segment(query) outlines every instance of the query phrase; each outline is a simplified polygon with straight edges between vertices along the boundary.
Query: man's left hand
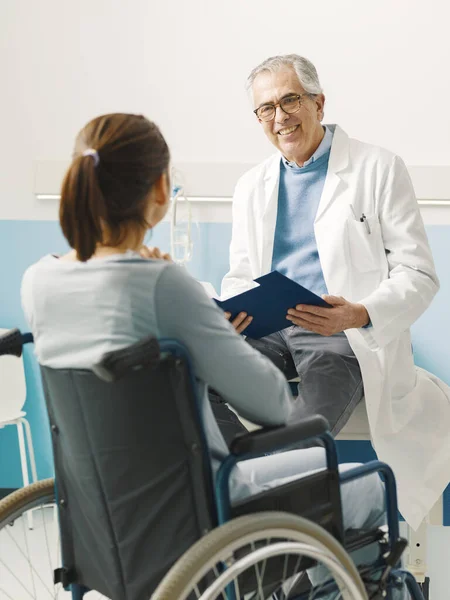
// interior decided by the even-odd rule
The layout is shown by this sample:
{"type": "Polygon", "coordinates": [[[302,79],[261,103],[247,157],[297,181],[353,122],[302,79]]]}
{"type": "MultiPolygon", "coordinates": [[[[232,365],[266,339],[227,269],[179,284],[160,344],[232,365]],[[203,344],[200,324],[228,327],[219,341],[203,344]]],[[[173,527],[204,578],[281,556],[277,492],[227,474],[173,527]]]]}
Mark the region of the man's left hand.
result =
{"type": "Polygon", "coordinates": [[[349,302],[342,297],[327,295],[321,296],[332,308],[328,308],[309,305],[297,305],[294,309],[289,309],[286,318],[294,324],[300,326],[305,329],[319,334],[325,336],[330,336],[351,328],[359,328],[365,326],[370,322],[370,317],[366,309],[363,305],[349,302]]]}

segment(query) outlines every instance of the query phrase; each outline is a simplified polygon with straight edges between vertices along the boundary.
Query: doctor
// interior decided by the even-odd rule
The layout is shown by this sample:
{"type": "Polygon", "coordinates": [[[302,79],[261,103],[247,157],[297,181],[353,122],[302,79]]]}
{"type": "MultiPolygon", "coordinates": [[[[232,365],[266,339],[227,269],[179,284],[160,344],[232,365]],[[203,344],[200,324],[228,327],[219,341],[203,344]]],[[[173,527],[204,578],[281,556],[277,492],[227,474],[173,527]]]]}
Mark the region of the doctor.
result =
{"type": "MultiPolygon", "coordinates": [[[[233,204],[233,230],[230,251],[230,270],[223,280],[222,297],[230,297],[253,287],[253,279],[276,269],[322,296],[333,307],[326,309],[302,305],[291,308],[286,317],[292,326],[277,334],[248,342],[275,361],[289,377],[300,375],[297,417],[316,412],[326,415],[335,433],[343,426],[361,397],[365,397],[372,439],[378,457],[392,465],[398,482],[400,509],[410,525],[416,528],[450,481],[450,388],[431,374],[414,366],[409,328],[428,307],[439,287],[424,227],[408,173],[402,159],[387,151],[350,138],[338,125],[322,125],[325,100],[314,65],[297,54],[268,58],[251,72],[248,82],[252,95],[256,119],[279,152],[245,174],[237,184],[233,204]]],[[[232,321],[238,332],[244,331],[252,316],[242,314],[232,321]]]]}

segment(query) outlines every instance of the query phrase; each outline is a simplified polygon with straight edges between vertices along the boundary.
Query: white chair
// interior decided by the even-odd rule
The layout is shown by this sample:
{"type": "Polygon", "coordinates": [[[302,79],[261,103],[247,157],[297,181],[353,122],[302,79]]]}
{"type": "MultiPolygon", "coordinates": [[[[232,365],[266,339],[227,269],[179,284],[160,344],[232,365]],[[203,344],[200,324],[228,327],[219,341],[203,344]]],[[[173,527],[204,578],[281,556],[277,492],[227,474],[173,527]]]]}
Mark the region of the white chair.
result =
{"type": "MultiPolygon", "coordinates": [[[[17,428],[23,485],[26,486],[30,484],[24,433],[24,427],[27,441],[32,477],[33,482],[37,481],[37,474],[35,458],[30,426],[25,417],[27,413],[22,410],[26,399],[26,386],[23,361],[22,357],[8,356],[0,356],[0,430],[8,425],[15,425],[17,428]]],[[[29,526],[32,527],[31,514],[29,517],[29,526]]],[[[0,335],[6,332],[6,329],[0,329],[0,335]]]]}
{"type": "Polygon", "coordinates": [[[366,407],[364,397],[356,407],[346,424],[336,436],[336,440],[362,440],[371,441],[370,432],[366,407]]]}

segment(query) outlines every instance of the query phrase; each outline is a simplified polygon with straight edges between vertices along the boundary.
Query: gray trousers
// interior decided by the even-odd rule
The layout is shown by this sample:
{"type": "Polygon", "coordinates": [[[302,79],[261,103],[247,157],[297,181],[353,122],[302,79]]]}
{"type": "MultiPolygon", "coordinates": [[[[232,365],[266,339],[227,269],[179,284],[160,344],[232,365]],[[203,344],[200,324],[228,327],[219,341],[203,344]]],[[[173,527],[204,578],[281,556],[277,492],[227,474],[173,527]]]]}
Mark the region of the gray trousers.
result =
{"type": "Polygon", "coordinates": [[[320,414],[328,420],[332,434],[336,435],[346,423],[364,394],[361,374],[358,362],[343,332],[332,336],[326,337],[308,331],[298,326],[293,326],[258,340],[247,338],[248,343],[270,359],[285,375],[287,379],[300,378],[294,410],[291,418],[292,422],[300,421],[306,416],[320,414]]]}

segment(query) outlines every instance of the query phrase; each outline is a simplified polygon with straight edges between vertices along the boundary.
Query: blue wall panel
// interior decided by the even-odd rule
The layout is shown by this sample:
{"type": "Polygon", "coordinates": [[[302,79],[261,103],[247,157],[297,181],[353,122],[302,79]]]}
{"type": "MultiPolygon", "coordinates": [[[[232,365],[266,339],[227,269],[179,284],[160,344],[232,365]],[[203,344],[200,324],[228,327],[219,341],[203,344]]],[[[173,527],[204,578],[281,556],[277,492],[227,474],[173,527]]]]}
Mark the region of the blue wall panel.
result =
{"type": "Polygon", "coordinates": [[[412,327],[413,344],[416,364],[433,373],[450,385],[450,314],[449,310],[450,302],[450,226],[433,225],[426,227],[441,286],[439,291],[430,307],[412,327]]]}
{"type": "MultiPolygon", "coordinates": [[[[21,308],[20,299],[20,284],[23,273],[28,266],[50,251],[55,252],[63,251],[67,247],[56,223],[31,221],[0,221],[0,280],[3,284],[0,305],[0,328],[18,327],[26,331],[27,327],[21,308]]],[[[39,478],[51,477],[53,472],[51,446],[38,366],[34,360],[32,347],[26,347],[24,353],[24,361],[27,386],[27,397],[24,409],[27,413],[32,432],[39,478]]],[[[0,431],[0,488],[14,488],[22,485],[16,427],[8,426],[0,431]]]]}
{"type": "MultiPolygon", "coordinates": [[[[52,252],[64,252],[68,249],[56,222],[38,221],[0,221],[0,280],[2,284],[0,307],[0,327],[26,327],[20,304],[20,284],[22,275],[26,268],[45,254],[52,252]]],[[[413,341],[417,364],[433,372],[450,384],[450,319],[447,314],[450,301],[450,273],[447,260],[450,255],[450,228],[446,226],[428,226],[427,230],[441,281],[441,290],[430,308],[413,327],[413,341]]],[[[202,223],[193,226],[194,256],[188,267],[192,275],[201,280],[210,281],[220,292],[220,282],[228,267],[228,250],[231,234],[231,225],[227,223],[202,223]]],[[[33,433],[37,457],[39,478],[52,476],[51,448],[38,368],[32,354],[32,348],[27,348],[24,355],[27,384],[27,399],[25,409],[28,414],[33,433]]],[[[0,488],[20,487],[21,483],[20,466],[16,432],[11,426],[0,431],[0,488]]],[[[339,442],[339,454],[341,461],[350,462],[354,461],[365,462],[375,456],[368,442],[339,442]]],[[[150,244],[169,250],[169,223],[163,223],[155,231],[149,240],[150,244]]],[[[450,525],[450,490],[445,496],[448,507],[446,522],[450,525]]]]}

